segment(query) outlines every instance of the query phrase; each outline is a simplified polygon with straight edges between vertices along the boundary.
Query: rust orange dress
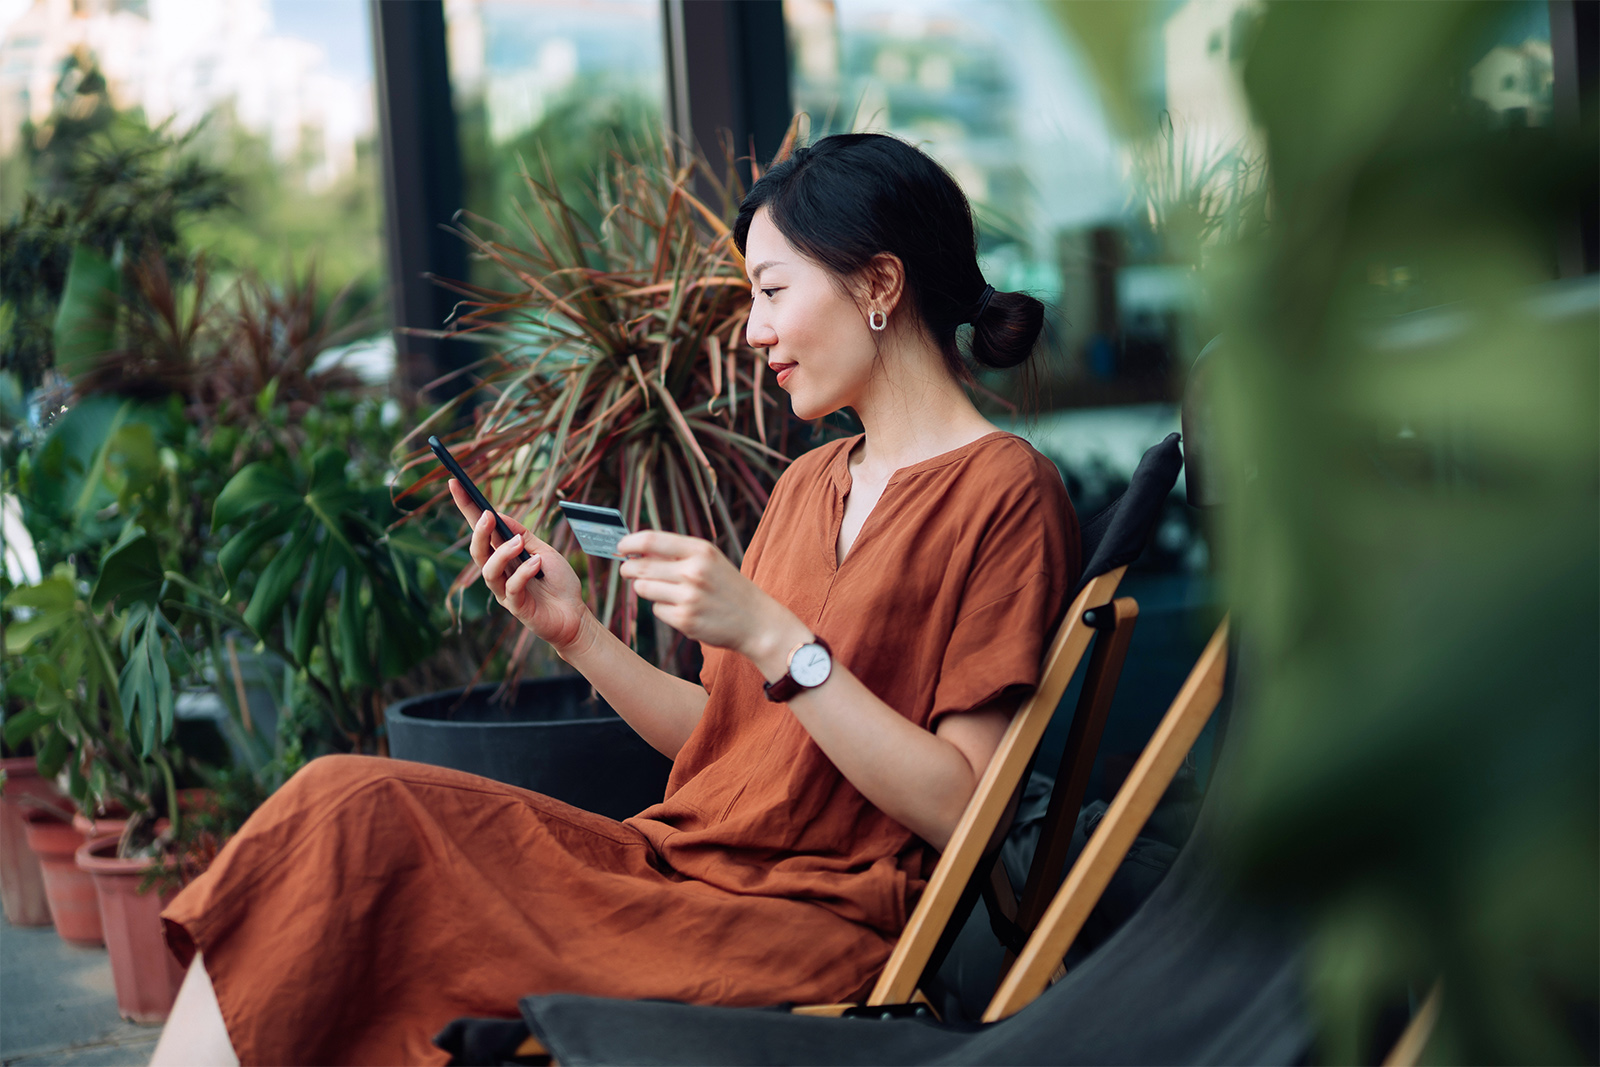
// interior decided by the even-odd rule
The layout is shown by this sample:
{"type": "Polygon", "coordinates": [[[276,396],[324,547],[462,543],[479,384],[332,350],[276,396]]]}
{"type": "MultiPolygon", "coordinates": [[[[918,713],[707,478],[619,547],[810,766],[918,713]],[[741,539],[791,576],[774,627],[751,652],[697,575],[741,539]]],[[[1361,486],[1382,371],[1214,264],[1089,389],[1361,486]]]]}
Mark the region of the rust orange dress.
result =
{"type": "MultiPolygon", "coordinates": [[[[839,773],[785,706],[767,702],[758,670],[741,656],[708,647],[702,680],[710,696],[702,719],[676,759],[663,802],[619,823],[534,793],[456,771],[374,757],[336,756],[313,760],[270,799],[164,914],[170,943],[185,964],[201,950],[232,1042],[244,1064],[440,1064],[449,1059],[429,1039],[459,1016],[515,1016],[521,994],[567,992],[731,1005],[837,1001],[862,990],[882,967],[936,858],[929,847],[864,799],[839,773]]],[[[1056,468],[1019,438],[999,432],[895,473],[841,566],[834,551],[851,479],[847,457],[858,438],[824,445],[798,460],[780,479],[742,565],[743,572],[795,612],[878,697],[921,726],[1034,686],[1045,646],[1079,568],[1077,524],[1056,468]]]]}

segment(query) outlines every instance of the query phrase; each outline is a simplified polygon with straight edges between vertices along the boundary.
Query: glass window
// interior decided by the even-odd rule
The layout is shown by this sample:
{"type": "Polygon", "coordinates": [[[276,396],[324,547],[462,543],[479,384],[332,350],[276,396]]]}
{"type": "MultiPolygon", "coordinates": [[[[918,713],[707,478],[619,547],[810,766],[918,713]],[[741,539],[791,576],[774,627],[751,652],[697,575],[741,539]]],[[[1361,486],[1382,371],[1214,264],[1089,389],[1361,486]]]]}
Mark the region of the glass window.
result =
{"type": "MultiPolygon", "coordinates": [[[[359,288],[345,308],[356,311],[383,292],[378,161],[373,150],[375,105],[367,6],[354,0],[88,0],[73,3],[0,2],[0,212],[16,220],[28,193],[76,213],[94,201],[128,200],[139,217],[158,211],[138,181],[173,190],[180,200],[195,190],[182,171],[195,165],[217,177],[226,197],[192,196],[175,211],[173,232],[151,231],[166,254],[204,251],[215,269],[257,272],[274,282],[314,260],[326,295],[353,281],[359,288]],[[131,162],[90,193],[81,176],[86,162],[121,157],[131,162]]],[[[95,239],[121,223],[109,216],[84,222],[45,251],[40,299],[25,299],[21,319],[53,310],[72,242],[95,239]]],[[[19,355],[11,342],[38,334],[25,323],[7,336],[5,361],[30,379],[47,351],[19,355]]]]}
{"type": "MultiPolygon", "coordinates": [[[[948,169],[968,194],[979,222],[982,265],[988,280],[1001,290],[1028,290],[1053,309],[1043,360],[1041,400],[1054,407],[1159,399],[1168,395],[1165,344],[1174,285],[1146,270],[1147,243],[1130,231],[1126,150],[1113,137],[1087,67],[1041,4],[1003,0],[785,0],[795,107],[809,116],[811,138],[848,130],[878,130],[903,137],[925,148],[948,169]]],[[[1017,376],[1005,375],[985,383],[1003,394],[1013,389],[1017,376]]]]}
{"type": "Polygon", "coordinates": [[[632,156],[660,137],[665,101],[661,4],[652,0],[445,0],[452,85],[462,151],[467,209],[499,223],[513,222],[523,166],[542,181],[546,164],[575,206],[593,206],[583,191],[591,187],[597,167],[614,147],[632,156]]]}

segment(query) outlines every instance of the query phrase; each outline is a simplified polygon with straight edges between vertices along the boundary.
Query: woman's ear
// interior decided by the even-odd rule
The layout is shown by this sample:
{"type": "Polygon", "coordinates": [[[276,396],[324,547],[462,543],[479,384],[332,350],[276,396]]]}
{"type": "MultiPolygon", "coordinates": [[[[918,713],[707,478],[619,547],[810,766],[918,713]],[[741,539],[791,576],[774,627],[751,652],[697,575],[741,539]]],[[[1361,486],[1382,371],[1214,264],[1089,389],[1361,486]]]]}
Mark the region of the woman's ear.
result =
{"type": "Polygon", "coordinates": [[[897,308],[905,289],[905,269],[901,259],[889,253],[878,253],[860,272],[860,293],[864,308],[869,311],[876,310],[892,314],[897,308]]]}

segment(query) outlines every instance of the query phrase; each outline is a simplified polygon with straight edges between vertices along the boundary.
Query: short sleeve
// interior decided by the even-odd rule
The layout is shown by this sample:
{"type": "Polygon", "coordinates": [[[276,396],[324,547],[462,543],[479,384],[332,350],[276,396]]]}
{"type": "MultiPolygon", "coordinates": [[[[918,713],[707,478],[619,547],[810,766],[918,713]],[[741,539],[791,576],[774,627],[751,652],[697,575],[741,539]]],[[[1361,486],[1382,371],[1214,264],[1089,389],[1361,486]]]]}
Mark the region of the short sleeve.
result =
{"type": "Polygon", "coordinates": [[[945,652],[927,729],[934,731],[943,715],[975,710],[1013,689],[1028,693],[1037,685],[1043,654],[1061,613],[1060,594],[1048,574],[1035,573],[1021,585],[990,600],[964,610],[955,625],[945,652]]]}
{"type": "Polygon", "coordinates": [[[974,710],[1014,690],[1021,697],[1037,686],[1043,656],[1066,607],[1067,596],[1079,565],[1076,521],[1058,472],[1040,457],[1029,480],[1020,480],[1015,495],[993,512],[963,590],[961,604],[945,647],[926,728],[933,730],[944,715],[974,710]]]}

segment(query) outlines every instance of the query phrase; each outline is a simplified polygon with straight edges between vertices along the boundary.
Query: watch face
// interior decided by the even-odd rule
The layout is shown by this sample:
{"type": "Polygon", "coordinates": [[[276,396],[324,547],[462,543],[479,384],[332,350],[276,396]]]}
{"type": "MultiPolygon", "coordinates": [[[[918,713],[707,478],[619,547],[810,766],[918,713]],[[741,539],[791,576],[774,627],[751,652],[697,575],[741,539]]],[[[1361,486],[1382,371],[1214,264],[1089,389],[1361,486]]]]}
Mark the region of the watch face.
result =
{"type": "Polygon", "coordinates": [[[800,685],[807,688],[819,685],[828,678],[831,668],[831,659],[827,651],[817,644],[808,644],[795,651],[790,664],[790,675],[800,685]]]}

